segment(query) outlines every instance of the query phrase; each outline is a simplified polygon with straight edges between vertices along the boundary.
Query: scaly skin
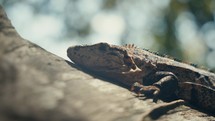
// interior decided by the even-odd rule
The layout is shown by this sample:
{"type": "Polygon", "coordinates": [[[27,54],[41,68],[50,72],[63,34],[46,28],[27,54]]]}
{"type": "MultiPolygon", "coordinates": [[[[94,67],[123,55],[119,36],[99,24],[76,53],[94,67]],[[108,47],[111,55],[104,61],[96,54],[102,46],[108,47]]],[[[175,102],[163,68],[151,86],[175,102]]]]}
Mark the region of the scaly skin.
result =
{"type": "Polygon", "coordinates": [[[118,46],[105,43],[98,43],[98,44],[87,46],[76,46],[68,48],[67,53],[68,57],[75,63],[101,75],[106,75],[106,76],[122,83],[129,86],[133,87],[133,90],[137,90],[137,93],[142,93],[148,95],[153,95],[154,99],[158,98],[162,96],[168,96],[173,94],[176,94],[179,98],[191,103],[203,109],[208,111],[215,112],[215,74],[202,69],[197,68],[191,65],[185,63],[179,62],[169,58],[160,56],[151,52],[137,48],[132,45],[118,46]]]}

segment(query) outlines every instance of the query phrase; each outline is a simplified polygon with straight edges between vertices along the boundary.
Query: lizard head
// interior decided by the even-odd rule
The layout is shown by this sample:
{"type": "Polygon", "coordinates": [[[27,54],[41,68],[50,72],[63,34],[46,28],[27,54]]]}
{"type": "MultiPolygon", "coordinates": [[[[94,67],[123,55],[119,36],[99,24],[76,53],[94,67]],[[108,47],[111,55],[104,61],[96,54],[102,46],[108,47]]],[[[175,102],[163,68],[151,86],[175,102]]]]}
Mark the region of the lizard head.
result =
{"type": "Polygon", "coordinates": [[[81,66],[83,66],[95,71],[107,71],[105,72],[112,71],[118,71],[125,72],[130,70],[131,69],[135,70],[137,67],[132,58],[131,55],[129,55],[128,51],[122,46],[118,46],[112,45],[105,43],[98,43],[98,44],[82,46],[78,46],[70,47],[68,48],[67,53],[68,57],[75,63],[81,66]]]}
{"type": "Polygon", "coordinates": [[[67,51],[67,55],[75,64],[79,65],[99,74],[101,74],[110,78],[113,78],[118,80],[128,85],[130,85],[134,83],[135,82],[142,82],[142,78],[153,70],[155,66],[151,63],[151,59],[148,59],[148,57],[147,52],[140,50],[142,49],[137,49],[134,45],[130,45],[120,46],[112,45],[105,43],[100,43],[92,45],[79,46],[69,47],[67,51]],[[125,80],[127,81],[122,81],[125,80]]]}

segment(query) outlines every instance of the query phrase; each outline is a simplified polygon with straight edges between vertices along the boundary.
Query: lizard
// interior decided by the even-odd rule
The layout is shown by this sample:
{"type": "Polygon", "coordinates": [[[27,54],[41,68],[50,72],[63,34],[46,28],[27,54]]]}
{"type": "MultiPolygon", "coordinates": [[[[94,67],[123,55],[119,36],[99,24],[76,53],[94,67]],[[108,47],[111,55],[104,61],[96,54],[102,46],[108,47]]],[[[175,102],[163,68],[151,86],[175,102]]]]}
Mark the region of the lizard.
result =
{"type": "MultiPolygon", "coordinates": [[[[120,82],[125,85],[131,87],[131,90],[136,92],[138,96],[142,94],[149,97],[152,97],[154,102],[155,102],[160,98],[164,96],[176,95],[179,100],[165,104],[168,107],[175,107],[179,105],[184,104],[184,102],[188,102],[203,109],[213,113],[215,112],[215,74],[206,70],[196,67],[190,64],[184,63],[165,56],[161,56],[155,53],[149,51],[145,49],[138,48],[132,44],[127,44],[123,46],[112,45],[107,43],[99,43],[92,45],[86,45],[82,46],[80,45],[69,47],[67,50],[67,56],[76,64],[86,68],[94,72],[120,82]]],[[[160,106],[145,114],[149,115],[152,114],[159,109],[165,110],[164,106],[160,106]]]]}

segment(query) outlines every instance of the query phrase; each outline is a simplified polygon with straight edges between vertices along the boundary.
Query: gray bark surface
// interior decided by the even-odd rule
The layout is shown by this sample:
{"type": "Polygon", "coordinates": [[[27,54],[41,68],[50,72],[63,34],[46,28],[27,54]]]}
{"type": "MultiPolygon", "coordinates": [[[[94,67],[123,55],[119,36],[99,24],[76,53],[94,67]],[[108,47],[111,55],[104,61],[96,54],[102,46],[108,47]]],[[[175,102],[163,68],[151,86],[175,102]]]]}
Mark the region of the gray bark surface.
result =
{"type": "MultiPolygon", "coordinates": [[[[112,80],[104,79],[87,73],[72,63],[61,58],[22,38],[16,31],[7,17],[2,7],[0,7],[0,121],[135,121],[140,120],[142,115],[152,107],[165,102],[159,101],[157,104],[152,102],[152,99],[141,100],[140,98],[136,98],[130,91],[119,84],[110,83],[114,81],[112,80]]],[[[186,106],[180,106],[164,115],[159,118],[160,121],[172,120],[177,121],[186,121],[190,120],[197,121],[202,121],[215,120],[215,117],[207,115],[207,114],[186,106]]]]}

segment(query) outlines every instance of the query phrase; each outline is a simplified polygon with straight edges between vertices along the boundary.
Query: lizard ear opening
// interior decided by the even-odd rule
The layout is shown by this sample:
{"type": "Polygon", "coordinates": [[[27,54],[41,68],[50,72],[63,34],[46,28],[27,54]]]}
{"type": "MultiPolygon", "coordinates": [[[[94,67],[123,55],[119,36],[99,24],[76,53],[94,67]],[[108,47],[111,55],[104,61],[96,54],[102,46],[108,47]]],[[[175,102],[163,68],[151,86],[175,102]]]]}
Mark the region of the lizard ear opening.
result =
{"type": "Polygon", "coordinates": [[[123,60],[126,65],[131,68],[135,70],[137,67],[132,58],[131,56],[130,58],[130,56],[126,54],[125,56],[124,54],[124,60],[123,60]]]}

